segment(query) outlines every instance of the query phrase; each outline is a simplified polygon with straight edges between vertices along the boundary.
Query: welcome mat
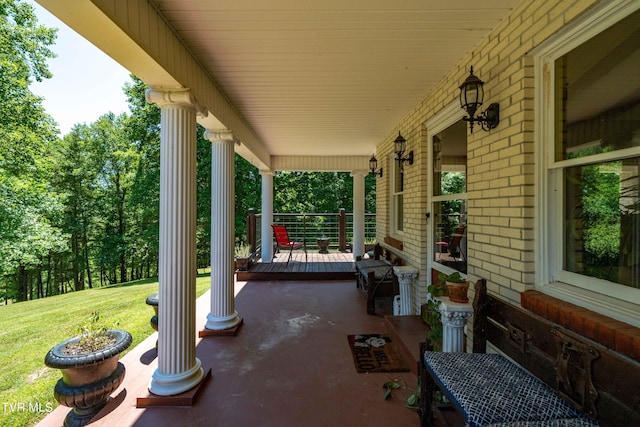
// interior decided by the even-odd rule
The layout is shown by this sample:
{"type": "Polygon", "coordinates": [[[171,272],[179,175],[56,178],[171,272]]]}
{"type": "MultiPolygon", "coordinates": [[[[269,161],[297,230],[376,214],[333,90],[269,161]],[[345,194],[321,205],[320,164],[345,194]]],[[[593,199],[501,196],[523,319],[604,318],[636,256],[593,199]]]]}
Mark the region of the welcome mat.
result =
{"type": "Polygon", "coordinates": [[[374,372],[398,372],[409,371],[409,369],[395,347],[389,336],[377,334],[361,334],[359,335],[348,335],[348,340],[352,353],[356,368],[359,373],[374,372]]]}

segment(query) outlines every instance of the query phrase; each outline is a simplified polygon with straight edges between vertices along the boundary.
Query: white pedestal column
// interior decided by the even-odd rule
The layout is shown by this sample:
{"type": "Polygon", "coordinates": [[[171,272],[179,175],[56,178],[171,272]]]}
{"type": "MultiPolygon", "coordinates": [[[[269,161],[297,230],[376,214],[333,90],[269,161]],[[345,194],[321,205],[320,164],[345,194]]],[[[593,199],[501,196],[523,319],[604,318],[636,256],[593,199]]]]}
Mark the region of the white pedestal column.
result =
{"type": "Polygon", "coordinates": [[[400,300],[400,310],[399,315],[412,315],[412,300],[413,280],[418,276],[418,271],[416,268],[409,266],[395,266],[393,269],[395,274],[398,278],[399,282],[400,300]]]}
{"type": "Polygon", "coordinates": [[[355,171],[350,174],[353,178],[353,246],[352,251],[354,261],[363,256],[364,252],[365,217],[365,187],[364,182],[365,176],[369,173],[366,171],[355,171]]]}
{"type": "Polygon", "coordinates": [[[182,393],[198,385],[204,376],[200,360],[196,358],[195,344],[196,214],[196,112],[198,107],[193,96],[188,90],[170,91],[158,91],[150,89],[146,93],[146,101],[158,104],[161,108],[160,179],[159,281],[159,316],[158,365],[149,384],[149,391],[155,395],[167,396],[182,393]]]}
{"type": "Polygon", "coordinates": [[[234,184],[234,140],[231,132],[214,132],[206,130],[205,136],[212,144],[212,151],[211,166],[212,170],[211,185],[211,274],[210,281],[211,285],[210,302],[211,311],[207,316],[206,329],[215,331],[219,331],[233,328],[239,324],[241,320],[234,308],[234,272],[233,268],[235,235],[234,234],[235,221],[234,184]]]}
{"type": "Polygon", "coordinates": [[[262,198],[261,202],[262,206],[261,227],[261,253],[262,263],[271,263],[273,259],[273,231],[271,226],[273,223],[273,171],[267,170],[261,170],[260,173],[262,177],[262,198]]]}
{"type": "Polygon", "coordinates": [[[448,297],[438,297],[442,302],[439,307],[439,311],[441,314],[441,319],[443,326],[443,352],[464,352],[464,327],[466,320],[473,316],[473,308],[471,303],[459,303],[451,302],[448,297]]]}

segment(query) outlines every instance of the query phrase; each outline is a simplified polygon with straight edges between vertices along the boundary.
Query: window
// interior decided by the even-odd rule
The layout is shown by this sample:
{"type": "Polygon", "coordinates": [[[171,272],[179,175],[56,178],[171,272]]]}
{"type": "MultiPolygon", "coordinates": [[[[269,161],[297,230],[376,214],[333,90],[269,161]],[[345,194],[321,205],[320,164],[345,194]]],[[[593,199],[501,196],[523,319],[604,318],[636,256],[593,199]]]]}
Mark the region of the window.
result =
{"type": "Polygon", "coordinates": [[[640,163],[640,50],[640,13],[621,2],[613,2],[585,19],[585,23],[566,34],[536,58],[537,86],[541,101],[538,105],[540,121],[538,129],[543,147],[540,152],[549,154],[539,157],[542,168],[539,198],[541,202],[540,241],[543,267],[538,269],[542,284],[558,281],[598,294],[603,294],[635,304],[640,304],[640,163]],[[548,71],[548,81],[540,81],[548,71]],[[552,89],[546,95],[544,87],[552,89]],[[553,106],[545,110],[544,105],[553,106]]]}
{"type": "Polygon", "coordinates": [[[390,161],[390,165],[392,165],[391,186],[391,213],[390,217],[391,223],[390,225],[391,235],[397,237],[402,237],[403,231],[403,209],[404,205],[403,201],[404,183],[404,166],[397,161],[393,155],[390,161]]]}
{"type": "Polygon", "coordinates": [[[463,273],[467,273],[467,207],[466,184],[467,134],[466,122],[460,120],[431,137],[433,165],[432,194],[433,231],[434,253],[433,260],[463,273]]]}

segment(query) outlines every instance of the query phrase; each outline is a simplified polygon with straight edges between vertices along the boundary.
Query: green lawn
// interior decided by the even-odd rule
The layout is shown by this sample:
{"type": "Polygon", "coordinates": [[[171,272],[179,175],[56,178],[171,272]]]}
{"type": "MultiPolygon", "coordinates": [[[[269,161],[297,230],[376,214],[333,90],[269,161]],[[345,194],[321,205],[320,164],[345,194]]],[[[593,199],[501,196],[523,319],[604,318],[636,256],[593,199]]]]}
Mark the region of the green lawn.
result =
{"type": "MultiPolygon", "coordinates": [[[[118,328],[127,330],[133,337],[132,349],[153,332],[149,323],[154,310],[145,303],[146,296],[158,291],[158,281],[145,280],[66,294],[33,301],[22,302],[0,307],[0,426],[24,426],[33,425],[45,416],[50,409],[59,406],[53,396],[53,387],[61,376],[59,370],[47,368],[44,364],[44,358],[49,349],[66,338],[76,335],[79,327],[87,323],[90,313],[97,311],[108,324],[118,322],[118,328]]],[[[210,281],[207,275],[197,278],[197,296],[201,295],[209,289],[210,281]]]]}

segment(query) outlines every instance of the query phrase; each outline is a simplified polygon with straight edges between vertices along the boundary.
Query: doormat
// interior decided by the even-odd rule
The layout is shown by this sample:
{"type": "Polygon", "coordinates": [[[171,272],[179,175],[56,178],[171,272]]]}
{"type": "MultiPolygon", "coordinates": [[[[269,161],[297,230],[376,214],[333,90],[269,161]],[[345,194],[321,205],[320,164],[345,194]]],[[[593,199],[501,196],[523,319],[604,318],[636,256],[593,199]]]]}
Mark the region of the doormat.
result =
{"type": "Polygon", "coordinates": [[[395,345],[388,336],[377,334],[362,334],[358,335],[348,335],[348,340],[352,353],[356,368],[359,373],[378,372],[400,372],[409,371],[409,369],[396,349],[395,345]]]}

